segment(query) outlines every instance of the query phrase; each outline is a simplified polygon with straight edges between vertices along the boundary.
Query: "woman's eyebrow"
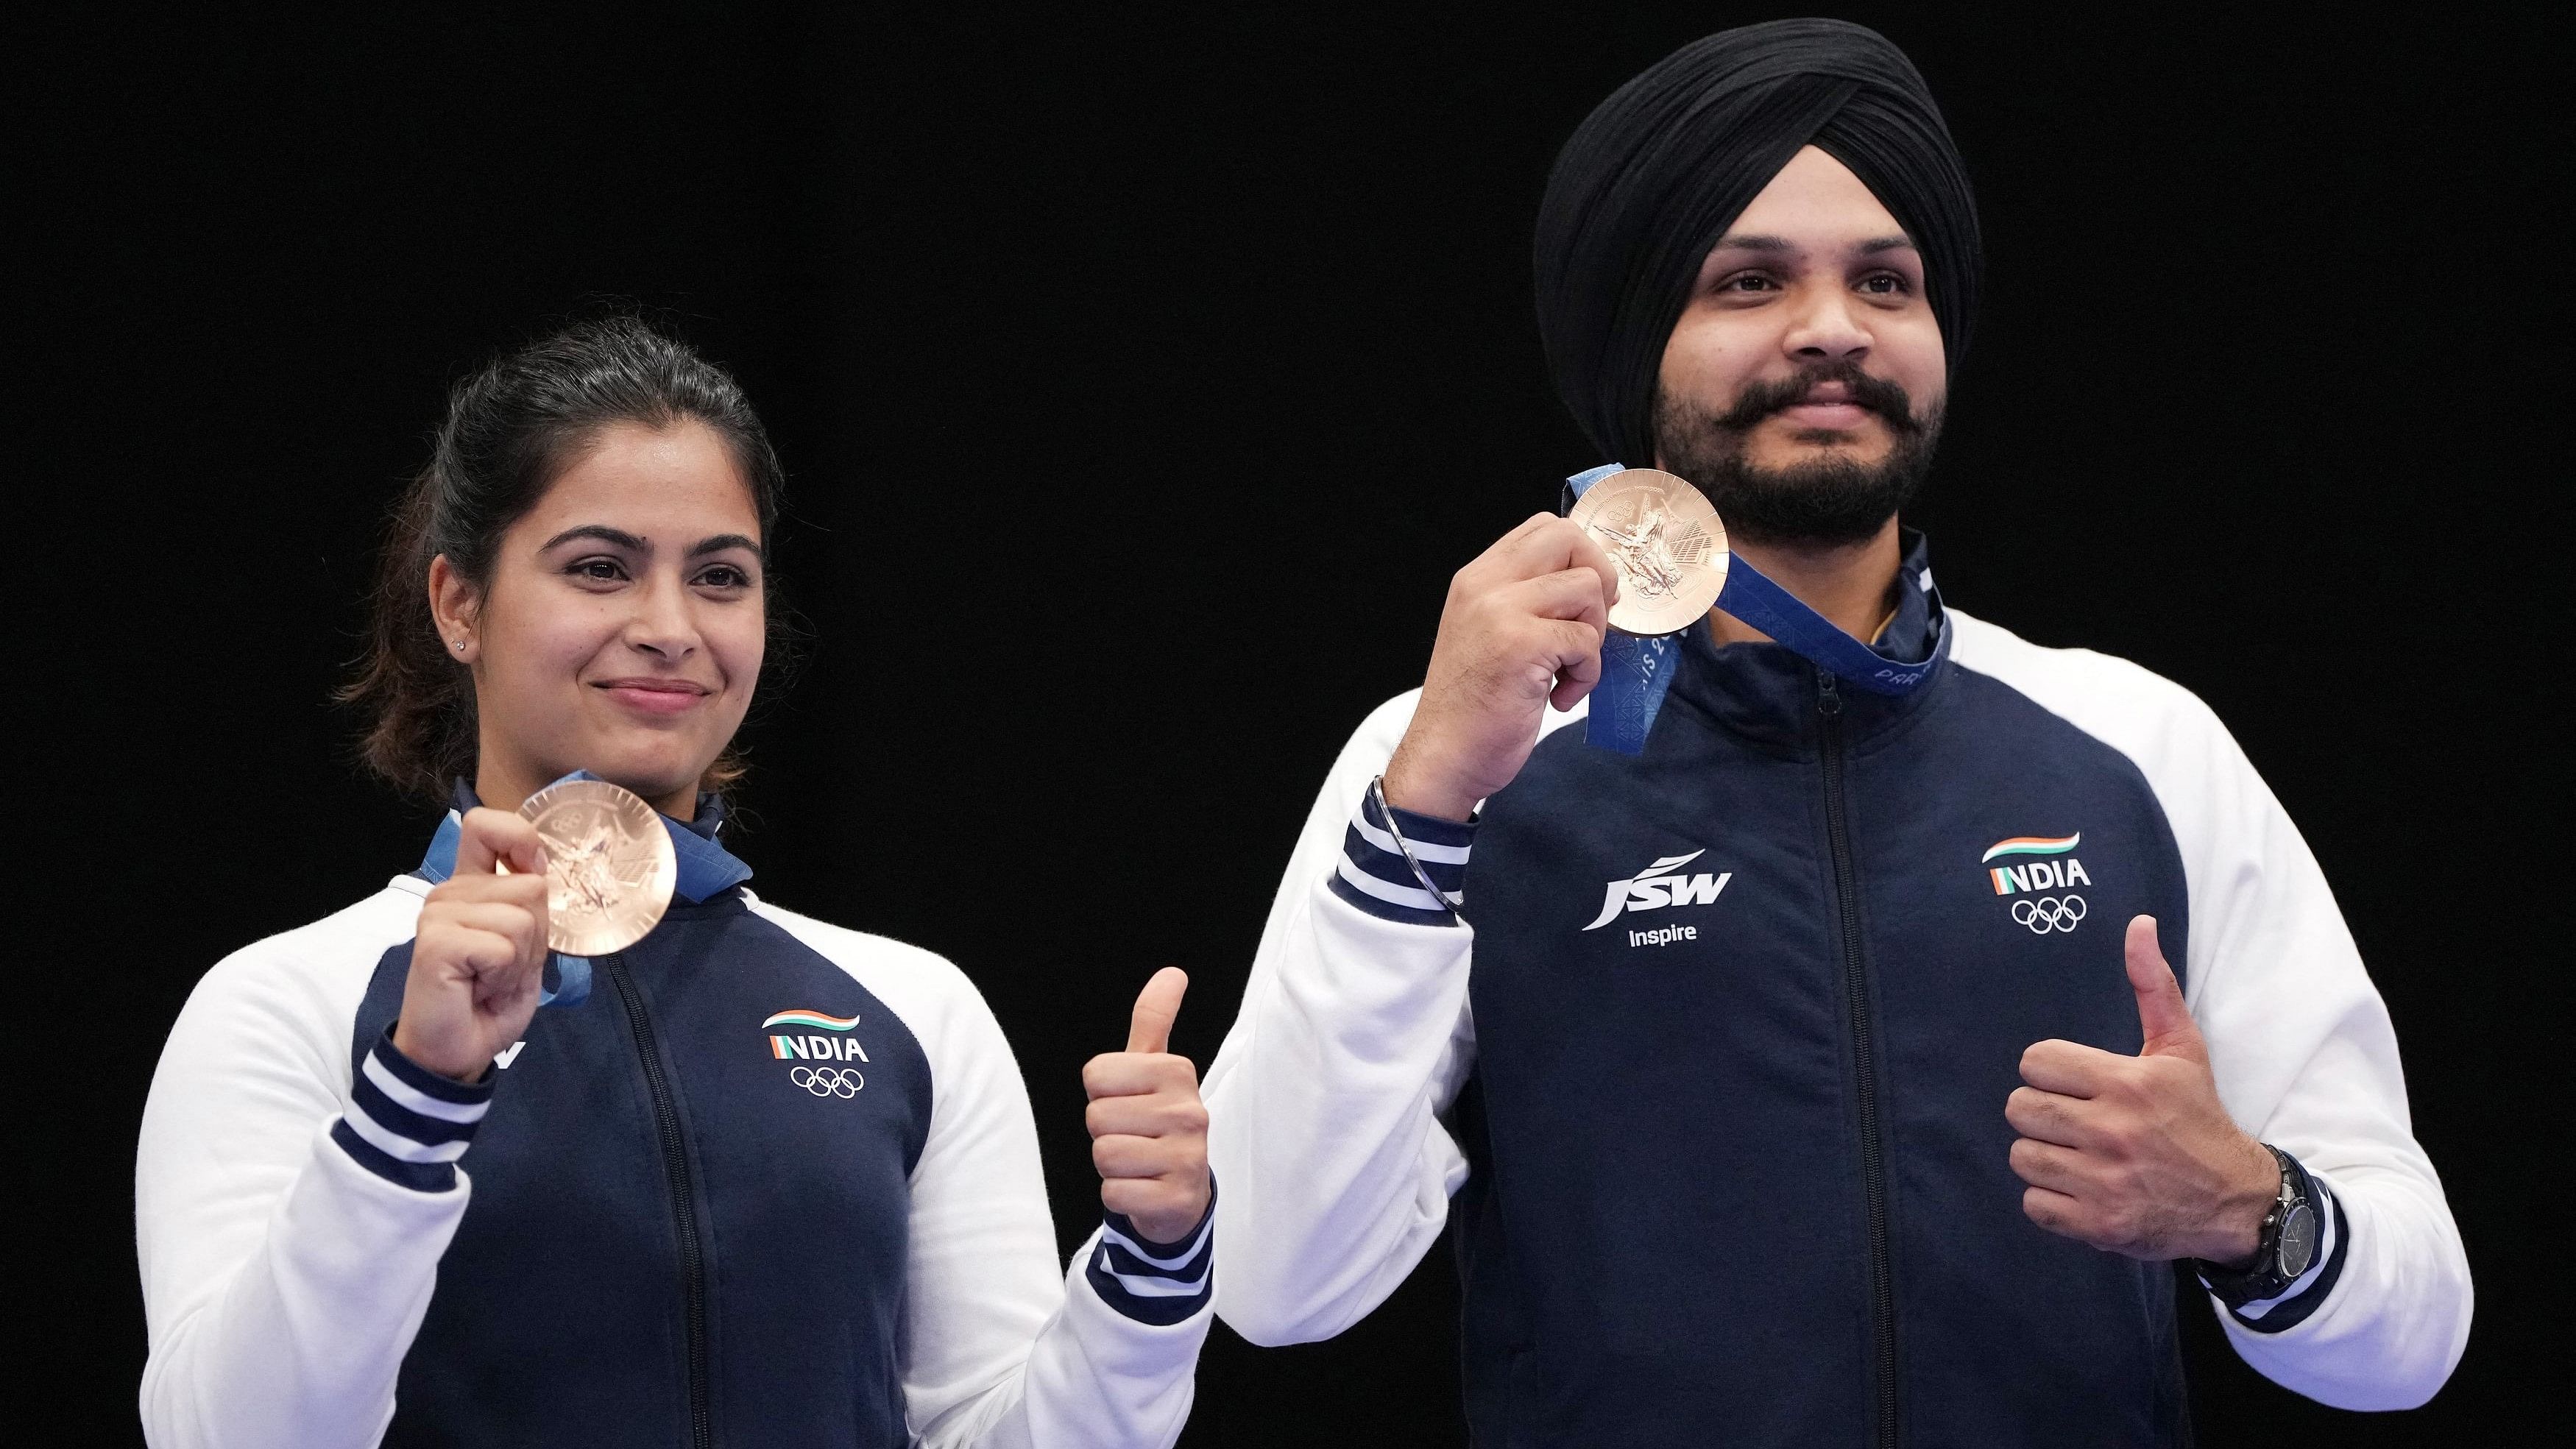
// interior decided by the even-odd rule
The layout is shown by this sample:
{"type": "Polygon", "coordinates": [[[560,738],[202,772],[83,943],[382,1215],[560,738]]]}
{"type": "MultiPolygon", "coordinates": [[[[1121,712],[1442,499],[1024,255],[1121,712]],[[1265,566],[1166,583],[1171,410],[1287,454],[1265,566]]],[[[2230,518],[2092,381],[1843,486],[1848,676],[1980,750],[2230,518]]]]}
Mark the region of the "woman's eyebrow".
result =
{"type": "Polygon", "coordinates": [[[765,562],[765,551],[758,541],[736,532],[711,536],[698,542],[688,552],[688,557],[696,557],[729,549],[745,549],[765,562]]]}
{"type": "Polygon", "coordinates": [[[647,540],[628,532],[604,525],[588,524],[567,529],[546,541],[541,547],[540,552],[549,551],[566,542],[583,538],[596,539],[633,552],[649,554],[652,548],[647,540]]]}

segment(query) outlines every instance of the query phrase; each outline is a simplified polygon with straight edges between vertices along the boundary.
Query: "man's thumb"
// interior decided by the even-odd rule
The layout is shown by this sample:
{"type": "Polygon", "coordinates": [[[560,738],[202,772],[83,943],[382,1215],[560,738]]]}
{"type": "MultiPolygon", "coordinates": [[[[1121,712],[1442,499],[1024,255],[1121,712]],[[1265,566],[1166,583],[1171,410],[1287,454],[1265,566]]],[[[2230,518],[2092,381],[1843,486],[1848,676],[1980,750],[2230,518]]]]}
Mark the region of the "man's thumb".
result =
{"type": "Polygon", "coordinates": [[[1161,1054],[1168,1050],[1170,1032],[1188,984],[1186,973],[1175,967],[1165,967],[1153,976],[1136,1000],[1126,1050],[1131,1053],[1161,1054]]]}
{"type": "Polygon", "coordinates": [[[2206,1064],[2206,1051],[2174,975],[2160,950],[2154,917],[2139,914],[2130,921],[2124,944],[2126,972],[2136,997],[2143,1037],[2140,1056],[2178,1056],[2206,1064]]]}

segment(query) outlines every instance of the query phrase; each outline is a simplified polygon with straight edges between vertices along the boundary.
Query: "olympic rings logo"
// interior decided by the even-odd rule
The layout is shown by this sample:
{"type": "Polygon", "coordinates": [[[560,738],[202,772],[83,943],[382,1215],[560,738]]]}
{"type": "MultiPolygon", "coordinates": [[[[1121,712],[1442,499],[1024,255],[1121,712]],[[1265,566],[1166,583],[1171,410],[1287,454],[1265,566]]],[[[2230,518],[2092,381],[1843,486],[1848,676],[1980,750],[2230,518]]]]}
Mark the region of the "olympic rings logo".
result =
{"type": "Polygon", "coordinates": [[[2014,920],[2037,934],[2045,935],[2053,931],[2071,932],[2085,917],[2088,907],[2083,897],[2071,894],[2061,898],[2053,897],[2028,898],[2015,902],[2011,909],[2014,920]]]}
{"type": "Polygon", "coordinates": [[[791,1070],[791,1082],[818,1097],[852,1098],[864,1087],[864,1078],[858,1071],[837,1067],[812,1068],[799,1066],[791,1070]]]}

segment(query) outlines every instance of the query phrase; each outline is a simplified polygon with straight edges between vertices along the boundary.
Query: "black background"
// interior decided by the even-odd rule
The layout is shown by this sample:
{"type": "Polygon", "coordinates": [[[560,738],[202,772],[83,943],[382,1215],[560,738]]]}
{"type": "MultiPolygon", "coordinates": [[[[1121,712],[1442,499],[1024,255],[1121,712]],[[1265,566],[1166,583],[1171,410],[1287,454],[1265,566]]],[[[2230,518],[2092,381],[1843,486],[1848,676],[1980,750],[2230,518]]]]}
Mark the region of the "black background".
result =
{"type": "MultiPolygon", "coordinates": [[[[1545,385],[1531,320],[1526,239],[1553,149],[1595,100],[1677,43],[1758,13],[1666,4],[1528,20],[1468,9],[1357,25],[1290,16],[936,23],[742,7],[723,18],[472,13],[89,28],[15,40],[10,510],[20,541],[18,879],[9,934],[21,1002],[15,1247],[38,1258],[12,1313],[59,1434],[128,1441],[144,1341],[131,1253],[130,1146],[160,1039],[197,977],[226,951],[349,902],[416,859],[429,817],[358,775],[330,690],[353,655],[371,541],[454,376],[496,347],[603,297],[646,303],[739,371],[793,474],[782,574],[807,634],[801,679],[754,711],[744,852],[770,899],[951,954],[993,1001],[1031,1083],[1068,1247],[1095,1212],[1076,1068],[1119,1042],[1133,989],[1163,963],[1195,973],[1176,1045],[1205,1063],[1222,1037],[1292,836],[1335,749],[1369,706],[1418,682],[1448,572],[1594,460],[1545,385]]],[[[2205,1443],[2417,1444],[2502,1429],[2534,1383],[2560,1273],[2536,1176],[2561,1141],[2553,837],[2569,771],[2536,697],[2560,662],[2565,267],[2538,214],[2566,183],[2537,95],[2543,36],[2422,19],[2395,30],[2063,13],[2034,28],[1993,7],[1853,12],[1906,46],[1933,82],[1981,189],[1990,298],[1925,507],[1947,598],[2038,640],[2122,653],[2197,690],[2228,720],[2319,853],[2399,1025],[2420,1136],[2443,1171],[2479,1277],[2477,1331],[2455,1380],[2424,1412],[2364,1418],[2315,1408],[2257,1379],[2190,1313],[2196,1413],[2205,1443]]],[[[1452,1281],[1443,1247],[1376,1315],[1332,1344],[1258,1351],[1216,1331],[1189,1444],[1457,1443],[1452,1281]]]]}

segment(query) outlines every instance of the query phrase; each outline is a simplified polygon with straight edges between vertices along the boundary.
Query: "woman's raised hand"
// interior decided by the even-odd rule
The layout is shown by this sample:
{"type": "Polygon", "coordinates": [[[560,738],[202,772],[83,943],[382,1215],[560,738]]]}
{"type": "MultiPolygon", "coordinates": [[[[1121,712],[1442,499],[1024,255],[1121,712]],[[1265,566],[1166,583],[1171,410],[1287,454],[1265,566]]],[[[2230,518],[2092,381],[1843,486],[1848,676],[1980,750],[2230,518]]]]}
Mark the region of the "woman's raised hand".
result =
{"type": "Polygon", "coordinates": [[[1189,981],[1183,971],[1166,966],[1149,981],[1134,1006],[1127,1050],[1094,1057],[1082,1071],[1089,1102],[1086,1113],[1105,1208],[1127,1217],[1150,1241],[1174,1245],[1191,1236],[1205,1217],[1212,1197],[1206,1142],[1208,1119],[1191,1060],[1168,1052],[1169,1033],[1189,981]]]}
{"type": "Polygon", "coordinates": [[[480,1080],[497,1054],[522,1036],[537,1005],[548,951],[547,887],[542,846],[533,825],[512,813],[479,807],[464,814],[453,875],[430,891],[420,913],[394,1046],[417,1065],[457,1081],[480,1080]]]}

